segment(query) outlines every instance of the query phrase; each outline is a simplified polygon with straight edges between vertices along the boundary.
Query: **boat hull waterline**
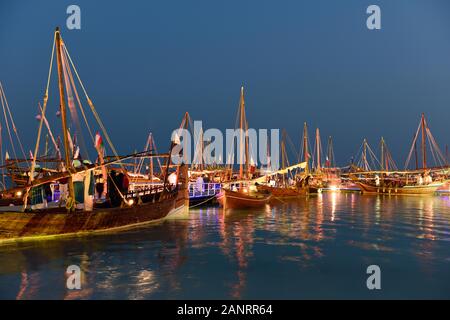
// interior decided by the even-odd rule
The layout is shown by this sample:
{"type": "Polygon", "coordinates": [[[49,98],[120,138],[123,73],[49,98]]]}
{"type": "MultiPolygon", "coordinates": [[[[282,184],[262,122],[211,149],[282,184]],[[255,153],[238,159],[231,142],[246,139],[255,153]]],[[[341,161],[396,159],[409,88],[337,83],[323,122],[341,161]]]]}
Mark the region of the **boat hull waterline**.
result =
{"type": "Polygon", "coordinates": [[[397,187],[386,187],[374,186],[360,182],[356,182],[360,189],[363,194],[378,194],[401,195],[421,195],[432,194],[436,192],[445,182],[439,183],[435,183],[427,185],[421,185],[397,187]]]}
{"type": "Polygon", "coordinates": [[[257,208],[262,207],[269,203],[272,197],[272,194],[248,194],[236,191],[226,190],[228,189],[223,189],[221,193],[216,197],[221,206],[227,209],[238,209],[257,208]]]}
{"type": "Polygon", "coordinates": [[[305,189],[292,188],[286,187],[287,188],[280,187],[262,186],[257,187],[261,190],[268,192],[272,194],[271,202],[276,201],[282,199],[292,199],[300,197],[303,197],[307,195],[307,193],[305,189]]]}
{"type": "Polygon", "coordinates": [[[114,208],[96,209],[93,211],[83,211],[71,213],[55,213],[49,212],[27,213],[8,212],[0,213],[0,244],[36,240],[43,240],[66,236],[78,236],[99,233],[105,233],[119,231],[161,221],[166,218],[172,217],[177,214],[187,211],[187,196],[182,192],[177,192],[172,195],[171,200],[167,199],[163,201],[132,206],[127,208],[114,208]]]}

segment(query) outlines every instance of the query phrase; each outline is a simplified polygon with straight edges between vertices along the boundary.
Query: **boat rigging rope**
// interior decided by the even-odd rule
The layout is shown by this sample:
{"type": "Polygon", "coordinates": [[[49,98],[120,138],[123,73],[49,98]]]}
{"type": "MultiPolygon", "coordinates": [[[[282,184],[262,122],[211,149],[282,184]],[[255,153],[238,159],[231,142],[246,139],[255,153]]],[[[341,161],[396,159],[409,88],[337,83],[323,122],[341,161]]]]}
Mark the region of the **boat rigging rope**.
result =
{"type": "Polygon", "coordinates": [[[371,147],[367,144],[367,148],[369,152],[369,154],[371,157],[371,161],[373,166],[375,167],[378,166],[376,165],[381,166],[381,163],[380,162],[373,151],[371,147]]]}
{"type": "MultiPolygon", "coordinates": [[[[116,149],[113,144],[104,125],[99,116],[92,101],[87,93],[86,89],[84,85],[72,59],[64,42],[63,43],[63,50],[68,59],[79,82],[93,115],[101,129],[103,134],[105,137],[110,147],[113,152],[116,159],[120,159],[116,149]]],[[[95,141],[95,139],[85,117],[84,111],[82,111],[83,117],[85,121],[92,139],[95,141]]],[[[124,196],[118,187],[112,179],[114,186],[123,200],[126,200],[124,196]]],[[[119,164],[122,169],[125,169],[122,162],[120,160],[119,164]]],[[[81,109],[82,109],[80,101],[79,104],[81,109]]],[[[108,172],[108,176],[111,177],[110,173],[108,172]]]]}
{"type": "MultiPolygon", "coordinates": [[[[69,110],[70,112],[72,121],[75,125],[75,131],[76,136],[80,142],[81,150],[84,159],[88,158],[87,150],[81,128],[77,110],[76,105],[74,99],[74,90],[76,92],[76,87],[71,85],[71,83],[69,79],[70,75],[70,67],[67,61],[66,56],[63,51],[62,57],[62,62],[64,78],[69,110]]],[[[73,152],[75,152],[75,146],[73,146],[73,152]]]]}
{"type": "Polygon", "coordinates": [[[432,142],[430,138],[430,134],[431,134],[428,127],[427,126],[426,131],[427,135],[429,139],[430,149],[433,159],[435,163],[436,164],[443,165],[439,162],[441,161],[438,161],[436,157],[437,155],[436,156],[436,151],[433,146],[432,142]]]}
{"type": "MultiPolygon", "coordinates": [[[[137,165],[135,166],[134,170],[134,174],[140,174],[143,165],[144,159],[139,159],[139,161],[137,165]]],[[[149,150],[149,146],[150,134],[146,141],[146,143],[143,150],[146,151],[147,151],[149,150]]],[[[131,181],[134,182],[136,182],[138,179],[137,175],[136,177],[132,177],[131,181]]]]}
{"type": "MultiPolygon", "coordinates": [[[[54,36],[52,48],[52,53],[51,55],[49,69],[47,83],[44,96],[43,101],[42,115],[40,120],[37,138],[30,172],[29,181],[30,185],[33,180],[36,163],[39,147],[41,134],[46,112],[48,99],[48,95],[53,64],[54,58],[56,39],[56,32],[54,36]]],[[[28,195],[31,188],[32,187],[28,186],[24,197],[24,201],[23,210],[25,210],[27,206],[28,195]]]]}
{"type": "Polygon", "coordinates": [[[40,102],[38,103],[40,114],[41,112],[41,117],[45,118],[44,119],[44,122],[46,126],[53,144],[58,155],[58,158],[61,159],[61,152],[57,143],[55,139],[52,131],[49,125],[48,121],[44,115],[42,114],[43,110],[41,106],[40,102]]]}
{"type": "Polygon", "coordinates": [[[419,133],[421,126],[421,124],[419,124],[419,125],[416,132],[415,136],[414,136],[412,144],[406,161],[404,167],[405,170],[407,170],[411,157],[416,145],[416,143],[419,133]]]}
{"type": "MultiPolygon", "coordinates": [[[[148,152],[152,151],[157,154],[158,153],[157,149],[156,144],[154,141],[153,134],[150,132],[145,145],[144,148],[144,152],[148,152]]],[[[135,170],[135,173],[141,173],[143,167],[145,163],[145,158],[141,158],[139,161],[137,166],[135,170]]],[[[160,171],[162,171],[162,167],[161,162],[159,158],[157,158],[157,160],[159,167],[160,171]]],[[[137,177],[131,179],[131,181],[137,182],[138,178],[139,177],[137,177]]],[[[149,174],[153,175],[153,171],[149,174]]],[[[154,159],[150,159],[151,162],[154,159]]],[[[153,176],[149,178],[153,179],[153,176]]]]}
{"type": "Polygon", "coordinates": [[[381,166],[381,164],[372,149],[368,144],[366,139],[364,139],[358,151],[359,154],[360,152],[360,156],[355,163],[359,167],[364,168],[364,170],[368,171],[372,170],[371,165],[374,167],[381,166]],[[369,163],[367,155],[369,156],[370,163],[369,163]],[[366,150],[366,153],[363,151],[366,150]],[[368,150],[368,155],[367,153],[368,150]]]}
{"type": "MultiPolygon", "coordinates": [[[[113,152],[115,157],[118,159],[120,158],[109,136],[105,127],[98,114],[92,101],[88,95],[83,83],[75,66],[66,46],[65,44],[63,47],[68,57],[75,74],[78,80],[87,100],[89,106],[93,114],[103,133],[109,145],[113,152]]],[[[122,168],[123,168],[123,164],[119,163],[122,168]]]]}
{"type": "MultiPolygon", "coordinates": [[[[9,122],[6,111],[7,102],[6,97],[3,90],[3,87],[0,82],[0,95],[2,107],[3,112],[6,126],[13,153],[17,166],[19,167],[18,157],[17,156],[16,151],[13,140],[12,135],[10,129],[9,122]]],[[[24,158],[26,159],[26,157],[24,154],[24,158]]]]}
{"type": "MultiPolygon", "coordinates": [[[[290,148],[291,148],[291,152],[293,152],[297,157],[298,159],[299,155],[299,152],[297,151],[293,142],[289,135],[286,132],[286,139],[288,143],[290,148]]],[[[299,160],[298,162],[300,162],[299,160]]]]}
{"type": "Polygon", "coordinates": [[[384,139],[382,138],[380,145],[380,147],[384,149],[384,154],[385,152],[384,159],[381,159],[380,163],[382,163],[382,165],[381,167],[385,170],[388,168],[390,168],[396,171],[398,170],[398,168],[393,158],[392,157],[390,150],[387,145],[384,139]]]}
{"type": "MultiPolygon", "coordinates": [[[[6,103],[6,107],[12,126],[13,130],[16,136],[16,138],[19,144],[22,154],[23,155],[26,160],[27,158],[27,157],[24,150],[23,145],[20,138],[18,134],[18,131],[16,126],[10,109],[9,104],[7,100],[3,89],[2,89],[4,97],[4,99],[6,103]]],[[[27,163],[28,165],[28,160],[27,163]]],[[[1,82],[0,84],[1,86],[1,82]]]]}
{"type": "Polygon", "coordinates": [[[64,50],[64,59],[66,64],[67,64],[66,68],[68,72],[69,78],[78,103],[84,120],[87,128],[89,132],[92,142],[96,142],[94,137],[93,132],[90,127],[85,113],[79,97],[78,91],[76,88],[71,69],[68,64],[67,59],[68,61],[67,54],[67,49],[65,48],[65,44],[63,44],[64,50]]]}
{"type": "Polygon", "coordinates": [[[191,206],[189,206],[189,209],[197,207],[206,203],[216,197],[216,195],[214,195],[204,201],[198,204],[191,206]]]}
{"type": "Polygon", "coordinates": [[[446,162],[446,158],[440,149],[434,137],[431,133],[430,129],[427,126],[426,131],[427,135],[429,139],[431,149],[436,155],[437,159],[435,158],[436,165],[444,166],[444,165],[446,162]]]}
{"type": "Polygon", "coordinates": [[[298,163],[303,162],[301,161],[309,162],[309,158],[310,160],[311,158],[310,150],[312,150],[310,142],[308,138],[308,133],[306,130],[306,138],[304,130],[302,134],[302,138],[301,149],[299,153],[298,152],[299,157],[297,160],[298,163]],[[305,151],[307,147],[308,154],[305,154],[305,151]],[[305,137],[307,141],[306,146],[305,145],[305,137]]]}
{"type": "Polygon", "coordinates": [[[9,122],[7,118],[6,111],[6,109],[4,105],[3,90],[1,93],[2,108],[5,120],[5,122],[8,134],[15,160],[16,160],[18,166],[18,159],[14,145],[11,133],[10,131],[9,122]]]}
{"type": "Polygon", "coordinates": [[[5,175],[4,161],[3,154],[3,149],[2,132],[2,127],[0,122],[0,159],[2,166],[1,172],[2,176],[2,181],[3,189],[6,190],[5,175]]]}

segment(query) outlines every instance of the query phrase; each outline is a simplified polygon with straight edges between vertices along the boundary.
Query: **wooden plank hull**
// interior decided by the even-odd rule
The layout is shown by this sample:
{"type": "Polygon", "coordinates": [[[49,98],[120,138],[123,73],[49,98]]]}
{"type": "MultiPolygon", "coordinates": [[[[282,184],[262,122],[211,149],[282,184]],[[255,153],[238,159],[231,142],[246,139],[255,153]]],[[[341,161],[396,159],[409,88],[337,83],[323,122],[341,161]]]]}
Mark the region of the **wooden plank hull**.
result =
{"type": "Polygon", "coordinates": [[[295,197],[304,196],[306,195],[306,190],[304,189],[278,187],[264,186],[258,186],[258,190],[263,190],[268,192],[272,194],[273,198],[291,198],[295,197]]]}
{"type": "Polygon", "coordinates": [[[13,242],[45,239],[49,239],[57,237],[117,231],[158,221],[179,212],[188,210],[189,200],[187,174],[187,167],[183,165],[180,169],[179,186],[170,190],[164,187],[146,192],[127,193],[126,198],[128,202],[132,198],[134,202],[131,206],[124,204],[120,207],[110,208],[96,208],[92,211],[77,211],[68,213],[65,209],[56,207],[38,210],[31,212],[0,212],[0,245],[13,242]]]}
{"type": "Polygon", "coordinates": [[[260,193],[249,194],[231,190],[223,189],[221,193],[217,197],[218,202],[226,209],[236,209],[257,208],[262,207],[268,204],[272,196],[270,193],[266,194],[260,193]]]}
{"type": "Polygon", "coordinates": [[[437,189],[441,187],[445,182],[439,183],[435,183],[427,185],[420,185],[397,187],[389,187],[375,186],[360,182],[356,182],[363,194],[380,194],[403,195],[415,195],[428,194],[432,194],[437,191],[437,189]]]}
{"type": "Polygon", "coordinates": [[[307,186],[306,188],[307,190],[305,191],[309,194],[316,194],[321,193],[322,188],[315,186],[307,186]]]}
{"type": "Polygon", "coordinates": [[[0,213],[0,244],[9,242],[18,241],[52,238],[57,236],[72,235],[79,235],[98,232],[105,232],[126,229],[136,226],[158,221],[187,208],[187,198],[179,194],[183,192],[175,192],[164,199],[154,203],[146,203],[124,208],[112,208],[96,209],[93,211],[83,211],[71,213],[54,213],[50,212],[26,213],[0,213]]]}

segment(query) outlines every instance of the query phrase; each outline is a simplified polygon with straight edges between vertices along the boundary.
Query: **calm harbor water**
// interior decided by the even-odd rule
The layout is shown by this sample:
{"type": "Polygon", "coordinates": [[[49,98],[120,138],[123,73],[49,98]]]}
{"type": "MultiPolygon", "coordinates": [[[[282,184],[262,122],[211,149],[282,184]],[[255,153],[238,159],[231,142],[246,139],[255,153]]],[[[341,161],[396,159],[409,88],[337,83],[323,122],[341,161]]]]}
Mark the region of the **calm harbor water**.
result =
{"type": "Polygon", "coordinates": [[[377,197],[354,194],[327,193],[322,195],[272,205],[258,211],[227,211],[214,207],[192,209],[186,218],[173,220],[117,234],[39,242],[0,247],[0,299],[208,299],[231,298],[266,299],[341,298],[450,298],[450,199],[446,196],[377,197]],[[83,271],[82,290],[66,290],[65,269],[72,264],[80,266],[83,271]],[[369,291],[366,286],[366,268],[373,263],[381,267],[381,290],[369,291]]]}

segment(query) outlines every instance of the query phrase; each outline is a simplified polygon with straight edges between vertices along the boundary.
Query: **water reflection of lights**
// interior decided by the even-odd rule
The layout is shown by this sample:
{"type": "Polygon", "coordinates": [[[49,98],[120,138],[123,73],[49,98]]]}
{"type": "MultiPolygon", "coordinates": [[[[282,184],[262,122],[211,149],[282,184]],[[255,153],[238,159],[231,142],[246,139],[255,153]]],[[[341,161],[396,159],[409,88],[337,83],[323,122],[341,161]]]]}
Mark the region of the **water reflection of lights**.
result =
{"type": "Polygon", "coordinates": [[[332,193],[331,196],[331,221],[335,222],[335,217],[337,201],[337,193],[332,193]]]}
{"type": "Polygon", "coordinates": [[[235,262],[237,265],[236,275],[237,279],[235,283],[231,284],[231,296],[234,298],[242,298],[242,292],[246,285],[246,275],[249,261],[247,260],[253,256],[253,249],[255,226],[256,226],[255,219],[259,221],[260,217],[264,220],[264,215],[273,213],[270,207],[266,207],[261,215],[256,216],[230,211],[227,216],[224,215],[220,222],[219,227],[222,241],[219,245],[222,251],[230,260],[235,262]]]}
{"type": "Polygon", "coordinates": [[[138,299],[144,299],[150,295],[159,288],[159,284],[156,278],[154,271],[150,270],[142,270],[137,274],[136,279],[136,283],[128,298],[133,300],[138,299]]]}
{"type": "Polygon", "coordinates": [[[363,196],[358,194],[326,192],[321,195],[281,202],[256,210],[229,211],[226,216],[221,208],[207,207],[191,210],[190,219],[173,221],[138,231],[85,241],[79,248],[79,240],[56,242],[57,251],[47,247],[35,249],[26,248],[24,258],[0,252],[0,282],[4,280],[7,268],[15,272],[14,289],[10,297],[20,299],[60,298],[71,299],[99,298],[113,299],[117,298],[144,299],[175,297],[188,297],[192,292],[192,284],[202,297],[251,298],[250,294],[263,294],[270,291],[277,278],[264,282],[265,277],[287,270],[302,270],[291,280],[279,280],[299,283],[322,262],[352,267],[352,263],[375,257],[382,257],[384,262],[394,268],[403,268],[405,261],[412,262],[409,271],[413,271],[427,279],[445,274],[449,259],[445,246],[449,243],[450,200],[448,196],[437,197],[363,196]],[[61,278],[61,289],[49,290],[48,279],[52,278],[60,266],[57,261],[65,260],[68,255],[67,262],[80,265],[86,276],[82,292],[66,292],[61,278]],[[226,276],[212,279],[218,272],[222,272],[226,276]]]}
{"type": "Polygon", "coordinates": [[[377,221],[375,222],[378,224],[380,220],[381,216],[381,199],[378,195],[375,201],[375,207],[374,205],[375,212],[375,216],[377,221]]]}
{"type": "Polygon", "coordinates": [[[356,195],[353,193],[351,193],[350,196],[350,205],[352,213],[354,212],[356,205],[356,195]]]}
{"type": "Polygon", "coordinates": [[[434,214],[433,201],[431,201],[427,198],[421,198],[419,204],[420,211],[419,212],[420,217],[419,222],[420,228],[423,232],[422,237],[431,240],[435,240],[437,239],[434,233],[435,228],[434,221],[434,214]]]}
{"type": "Polygon", "coordinates": [[[316,213],[316,221],[315,226],[313,229],[315,233],[315,241],[319,241],[323,240],[324,236],[323,225],[324,215],[323,200],[323,196],[322,194],[318,194],[317,200],[316,213]]]}
{"type": "Polygon", "coordinates": [[[16,296],[16,300],[29,299],[33,299],[38,293],[40,285],[40,277],[39,273],[35,272],[31,272],[23,271],[21,273],[21,279],[19,291],[16,296]]]}

